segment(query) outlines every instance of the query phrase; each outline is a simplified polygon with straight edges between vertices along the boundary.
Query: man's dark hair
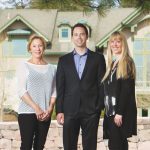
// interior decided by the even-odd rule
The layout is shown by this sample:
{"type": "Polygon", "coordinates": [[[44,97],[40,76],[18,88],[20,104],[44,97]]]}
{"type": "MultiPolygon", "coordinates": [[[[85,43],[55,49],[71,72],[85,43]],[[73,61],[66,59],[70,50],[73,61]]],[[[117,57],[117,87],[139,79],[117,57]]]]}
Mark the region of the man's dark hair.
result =
{"type": "Polygon", "coordinates": [[[87,36],[88,38],[88,32],[87,28],[84,24],[80,23],[75,24],[72,28],[72,30],[71,34],[73,37],[73,32],[76,27],[80,27],[84,29],[87,36]]]}

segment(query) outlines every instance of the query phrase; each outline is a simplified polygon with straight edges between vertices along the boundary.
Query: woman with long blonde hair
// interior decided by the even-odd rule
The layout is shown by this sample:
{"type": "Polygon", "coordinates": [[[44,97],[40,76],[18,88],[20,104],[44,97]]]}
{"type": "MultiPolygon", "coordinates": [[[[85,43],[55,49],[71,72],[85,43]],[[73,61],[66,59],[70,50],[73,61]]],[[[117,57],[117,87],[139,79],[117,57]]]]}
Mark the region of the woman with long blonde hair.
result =
{"type": "Polygon", "coordinates": [[[128,145],[127,138],[137,134],[137,121],[136,123],[137,113],[135,97],[135,75],[136,77],[135,65],[133,59],[131,58],[128,46],[127,41],[123,33],[116,31],[110,36],[108,44],[107,53],[107,69],[102,81],[104,84],[104,96],[105,94],[104,102],[105,106],[104,127],[104,138],[108,138],[109,140],[109,145],[108,145],[110,150],[128,150],[128,145]]]}

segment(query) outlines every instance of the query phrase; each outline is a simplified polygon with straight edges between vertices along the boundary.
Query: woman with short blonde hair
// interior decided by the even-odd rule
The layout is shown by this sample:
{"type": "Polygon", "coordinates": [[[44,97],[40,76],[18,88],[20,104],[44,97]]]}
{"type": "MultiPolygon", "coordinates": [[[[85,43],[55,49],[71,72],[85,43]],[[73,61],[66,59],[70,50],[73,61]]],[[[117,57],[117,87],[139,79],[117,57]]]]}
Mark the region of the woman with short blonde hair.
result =
{"type": "Polygon", "coordinates": [[[55,78],[56,70],[55,66],[52,65],[46,62],[43,56],[46,45],[45,40],[41,37],[37,35],[32,35],[29,40],[27,48],[29,50],[27,51],[31,53],[31,58],[27,61],[21,63],[17,70],[18,86],[18,94],[21,100],[19,105],[18,116],[18,121],[20,130],[21,140],[21,145],[20,149],[23,150],[31,150],[32,148],[35,150],[40,150],[44,149],[44,146],[49,128],[51,120],[51,117],[53,110],[55,102],[56,94],[56,89],[55,78]]]}

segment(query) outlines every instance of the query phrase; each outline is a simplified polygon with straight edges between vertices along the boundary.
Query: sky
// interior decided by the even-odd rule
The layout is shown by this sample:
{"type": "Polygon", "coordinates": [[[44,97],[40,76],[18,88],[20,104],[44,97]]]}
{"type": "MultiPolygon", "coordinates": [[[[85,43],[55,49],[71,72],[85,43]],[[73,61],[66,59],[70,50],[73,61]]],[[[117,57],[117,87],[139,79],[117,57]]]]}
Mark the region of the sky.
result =
{"type": "Polygon", "coordinates": [[[23,2],[25,5],[29,3],[30,0],[0,0],[0,7],[1,9],[8,8],[14,8],[15,3],[19,3],[19,2],[23,1],[23,2]]]}

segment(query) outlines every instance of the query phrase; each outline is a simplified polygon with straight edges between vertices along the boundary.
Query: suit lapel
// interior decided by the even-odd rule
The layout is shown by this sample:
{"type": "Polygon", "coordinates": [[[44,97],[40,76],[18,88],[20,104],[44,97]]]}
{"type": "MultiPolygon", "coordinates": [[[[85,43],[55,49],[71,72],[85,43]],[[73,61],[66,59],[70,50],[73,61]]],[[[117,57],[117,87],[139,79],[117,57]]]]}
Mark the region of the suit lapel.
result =
{"type": "Polygon", "coordinates": [[[88,54],[87,58],[84,69],[82,75],[81,79],[82,81],[87,71],[89,66],[92,59],[91,58],[91,52],[92,51],[88,50],[88,54]]]}
{"type": "Polygon", "coordinates": [[[71,53],[70,54],[70,60],[69,60],[73,73],[74,75],[75,73],[75,75],[79,81],[80,79],[77,72],[74,60],[73,52],[71,53]]]}

